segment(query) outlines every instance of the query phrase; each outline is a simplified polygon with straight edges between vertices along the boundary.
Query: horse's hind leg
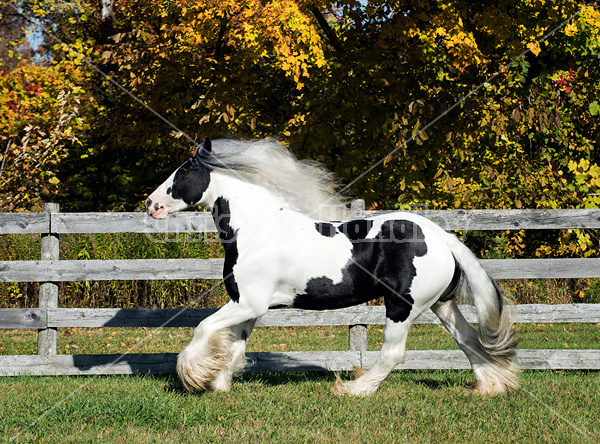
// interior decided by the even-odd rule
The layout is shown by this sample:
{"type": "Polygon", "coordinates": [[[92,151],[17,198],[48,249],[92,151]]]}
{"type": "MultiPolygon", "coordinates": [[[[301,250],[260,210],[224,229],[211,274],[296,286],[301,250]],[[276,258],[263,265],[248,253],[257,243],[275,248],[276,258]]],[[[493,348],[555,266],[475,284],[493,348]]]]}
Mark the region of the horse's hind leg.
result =
{"type": "Polygon", "coordinates": [[[406,340],[409,329],[413,322],[412,318],[402,322],[395,322],[387,318],[384,334],[384,342],[378,359],[375,365],[369,370],[361,374],[356,380],[345,382],[338,378],[332,390],[335,394],[340,395],[346,394],[360,396],[367,396],[376,392],[382,382],[397,365],[404,360],[406,340]]]}
{"type": "Polygon", "coordinates": [[[431,307],[433,312],[438,316],[445,327],[455,339],[459,347],[467,356],[471,364],[476,380],[476,392],[492,395],[514,390],[519,387],[515,377],[516,368],[509,361],[497,359],[484,348],[479,340],[478,333],[466,320],[458,308],[454,299],[443,302],[437,302],[431,307]]]}
{"type": "Polygon", "coordinates": [[[237,325],[232,328],[231,337],[231,343],[229,357],[229,361],[226,368],[217,374],[211,384],[212,390],[219,391],[229,391],[231,387],[232,377],[244,371],[247,364],[247,359],[245,353],[247,342],[257,320],[253,319],[237,325]]]}

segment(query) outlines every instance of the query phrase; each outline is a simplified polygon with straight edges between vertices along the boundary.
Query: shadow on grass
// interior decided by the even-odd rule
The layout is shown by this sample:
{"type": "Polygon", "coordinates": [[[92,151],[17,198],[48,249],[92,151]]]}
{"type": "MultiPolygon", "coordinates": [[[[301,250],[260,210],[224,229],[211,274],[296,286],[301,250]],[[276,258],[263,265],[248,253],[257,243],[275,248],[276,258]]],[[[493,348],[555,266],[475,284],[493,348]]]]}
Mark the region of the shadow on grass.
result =
{"type": "MultiPolygon", "coordinates": [[[[335,372],[327,371],[307,371],[303,372],[247,372],[234,378],[233,384],[256,383],[269,387],[303,384],[305,382],[315,383],[320,382],[334,384],[336,372],[344,380],[354,380],[354,373],[350,371],[335,372]]],[[[397,380],[393,383],[416,385],[421,385],[432,391],[442,391],[455,386],[469,390],[476,387],[471,373],[463,372],[453,375],[446,372],[437,379],[433,377],[426,377],[425,373],[430,376],[431,370],[410,370],[393,372],[397,380]]],[[[165,382],[165,391],[180,394],[191,394],[183,387],[176,374],[160,375],[147,374],[143,376],[165,382]]],[[[193,396],[201,396],[201,393],[197,393],[193,396]]]]}
{"type": "MultiPolygon", "coordinates": [[[[268,387],[271,387],[300,384],[304,382],[318,382],[333,383],[335,380],[335,372],[248,372],[234,378],[233,384],[258,383],[268,387]]],[[[145,374],[143,378],[150,378],[163,383],[165,391],[170,393],[183,394],[197,396],[202,396],[202,393],[197,393],[191,394],[184,388],[176,374],[145,374]]],[[[344,379],[353,379],[352,372],[340,372],[340,376],[344,379]]]]}
{"type": "MultiPolygon", "coordinates": [[[[245,373],[236,378],[237,381],[249,383],[258,382],[267,386],[275,386],[297,384],[304,382],[333,382],[335,379],[335,372],[318,372],[312,371],[310,372],[251,372],[245,373]]],[[[350,377],[351,372],[340,372],[341,377],[350,377]]]]}
{"type": "Polygon", "coordinates": [[[424,379],[419,379],[409,382],[424,386],[430,390],[435,391],[441,391],[450,388],[454,387],[458,387],[470,390],[475,388],[475,383],[471,381],[468,381],[462,378],[459,380],[440,380],[428,378],[422,378],[424,379]]]}
{"type": "MultiPolygon", "coordinates": [[[[453,370],[432,370],[417,370],[401,370],[393,372],[386,380],[393,384],[421,386],[431,391],[438,392],[452,388],[471,390],[475,388],[475,381],[472,372],[468,370],[457,371],[453,370]],[[388,381],[391,377],[394,381],[388,381]]],[[[308,382],[334,384],[336,372],[344,380],[354,380],[354,373],[350,371],[337,372],[327,371],[299,371],[297,372],[247,372],[234,378],[233,384],[259,384],[266,387],[291,386],[308,382]]],[[[181,383],[176,374],[144,374],[143,378],[150,378],[164,383],[165,391],[173,393],[189,395],[181,383]]],[[[598,370],[586,371],[565,371],[564,374],[578,374],[582,375],[593,374],[599,374],[598,370]]],[[[192,396],[203,396],[200,392],[192,396]]]]}

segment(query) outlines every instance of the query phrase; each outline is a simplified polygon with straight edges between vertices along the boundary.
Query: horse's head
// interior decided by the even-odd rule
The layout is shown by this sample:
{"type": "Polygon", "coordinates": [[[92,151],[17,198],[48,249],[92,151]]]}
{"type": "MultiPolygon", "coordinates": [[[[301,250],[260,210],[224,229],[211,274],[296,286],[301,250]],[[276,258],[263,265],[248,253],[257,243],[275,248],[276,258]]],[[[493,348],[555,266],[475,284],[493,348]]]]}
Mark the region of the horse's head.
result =
{"type": "Polygon", "coordinates": [[[209,139],[206,139],[203,145],[198,147],[193,157],[188,160],[182,165],[162,184],[149,196],[145,203],[148,215],[157,218],[163,218],[168,214],[188,208],[199,204],[210,182],[210,169],[201,162],[201,156],[205,155],[211,151],[211,143],[209,139]]]}

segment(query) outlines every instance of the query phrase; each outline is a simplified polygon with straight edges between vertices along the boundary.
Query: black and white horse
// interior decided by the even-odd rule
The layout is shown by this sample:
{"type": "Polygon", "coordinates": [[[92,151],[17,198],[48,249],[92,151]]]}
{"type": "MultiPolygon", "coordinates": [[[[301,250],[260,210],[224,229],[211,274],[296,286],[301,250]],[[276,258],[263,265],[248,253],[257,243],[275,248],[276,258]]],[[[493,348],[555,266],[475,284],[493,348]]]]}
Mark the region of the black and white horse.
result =
{"type": "Polygon", "coordinates": [[[198,324],[192,340],[178,356],[177,372],[188,391],[229,390],[233,376],[246,367],[245,347],[256,320],[271,308],[292,307],[313,310],[333,309],[356,305],[383,296],[386,310],[384,341],[378,361],[369,371],[357,371],[357,379],[347,382],[338,380],[333,389],[336,394],[369,395],[375,392],[386,377],[403,360],[408,330],[421,313],[431,307],[468,357],[477,381],[477,391],[484,394],[496,394],[518,389],[518,368],[515,363],[515,335],[503,305],[502,293],[472,253],[458,239],[427,219],[415,214],[398,212],[364,219],[337,221],[345,217],[343,203],[332,196],[333,176],[317,164],[297,160],[282,146],[271,139],[253,142],[218,140],[212,143],[208,141],[147,198],[147,213],[156,219],[198,204],[211,209],[225,251],[224,282],[231,299],[224,307],[198,324]],[[461,280],[471,292],[478,315],[479,330],[472,329],[458,309],[454,298],[461,280]]]}

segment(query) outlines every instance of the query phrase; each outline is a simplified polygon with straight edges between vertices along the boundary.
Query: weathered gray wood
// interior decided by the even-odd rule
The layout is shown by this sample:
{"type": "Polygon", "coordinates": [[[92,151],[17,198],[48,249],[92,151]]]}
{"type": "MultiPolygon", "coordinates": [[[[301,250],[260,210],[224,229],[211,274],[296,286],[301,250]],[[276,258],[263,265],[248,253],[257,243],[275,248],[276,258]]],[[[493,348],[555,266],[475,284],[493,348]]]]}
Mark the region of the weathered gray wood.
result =
{"type": "MultiPolygon", "coordinates": [[[[58,286],[54,279],[44,279],[39,289],[39,309],[47,316],[47,310],[58,308],[58,286]]],[[[58,261],[60,252],[59,241],[59,235],[50,232],[42,234],[41,241],[41,263],[46,263],[58,261]]],[[[53,328],[38,329],[38,355],[45,356],[56,355],[57,351],[57,330],[53,328]]],[[[43,205],[43,213],[50,215],[59,211],[59,205],[54,203],[47,203],[43,205]]]]}
{"type": "Polygon", "coordinates": [[[46,312],[38,308],[16,309],[10,309],[0,308],[0,329],[45,329],[47,326],[46,312]]]}
{"type": "Polygon", "coordinates": [[[363,217],[364,214],[366,210],[365,205],[366,207],[365,201],[362,199],[354,199],[351,203],[351,217],[359,218],[363,217]]]}
{"type": "MultiPolygon", "coordinates": [[[[218,309],[93,309],[59,308],[54,310],[48,310],[47,324],[52,327],[183,327],[193,327],[218,309]]],[[[380,325],[385,323],[385,306],[359,306],[336,310],[314,311],[291,309],[283,309],[271,310],[257,321],[256,327],[348,325],[380,325]]],[[[600,304],[571,304],[549,305],[527,304],[506,307],[513,313],[513,320],[517,323],[600,323],[600,304]]],[[[417,319],[416,324],[440,324],[439,320],[431,310],[427,310],[417,319]]],[[[477,323],[476,309],[469,305],[460,305],[460,309],[469,323],[477,323]]]]}
{"type": "Polygon", "coordinates": [[[335,351],[323,352],[305,351],[303,352],[289,352],[247,353],[250,364],[245,370],[249,372],[295,371],[349,371],[354,369],[354,367],[360,367],[362,352],[356,351],[335,351]]]}
{"type": "Polygon", "coordinates": [[[267,326],[271,327],[300,326],[357,325],[381,324],[385,322],[385,307],[379,306],[356,306],[347,308],[335,310],[330,310],[314,311],[295,309],[279,309],[269,310],[265,315],[258,319],[256,326],[259,327],[267,326]]]}
{"type": "Polygon", "coordinates": [[[116,354],[96,355],[64,355],[44,356],[32,355],[0,356],[0,376],[31,375],[35,376],[58,375],[94,375],[164,373],[174,373],[175,369],[177,354],[173,353],[158,353],[156,354],[134,354],[120,355],[116,354]]]}
{"type": "Polygon", "coordinates": [[[160,327],[195,327],[202,320],[218,310],[216,309],[130,309],[115,309],[111,308],[101,309],[61,308],[48,312],[48,325],[55,327],[141,327],[155,328],[160,327]]]}
{"type": "Polygon", "coordinates": [[[538,304],[522,304],[508,307],[514,312],[514,321],[518,323],[600,323],[600,304],[558,304],[554,305],[538,304]]]}
{"type": "MultiPolygon", "coordinates": [[[[193,327],[218,309],[117,309],[111,308],[101,309],[59,308],[48,312],[48,325],[54,327],[161,327],[193,327]]],[[[309,311],[290,309],[271,310],[257,321],[256,327],[299,326],[352,325],[358,320],[363,324],[380,324],[385,322],[385,316],[384,307],[363,307],[364,311],[355,306],[347,309],[320,311],[309,311]]]]}
{"type": "MultiPolygon", "coordinates": [[[[93,328],[102,327],[193,327],[218,309],[211,309],[116,309],[112,308],[100,309],[59,308],[48,312],[48,325],[54,327],[89,327],[93,328]]],[[[353,307],[337,310],[309,311],[295,309],[283,309],[271,310],[257,321],[256,327],[267,327],[349,325],[385,324],[385,308],[377,306],[372,307],[353,307]]],[[[430,310],[419,318],[418,322],[429,323],[440,322],[430,310]]],[[[466,306],[467,311],[474,313],[469,318],[476,322],[473,307],[466,306]]]]}
{"type": "MultiPolygon", "coordinates": [[[[71,355],[41,356],[32,355],[0,356],[0,376],[33,375],[37,376],[48,375],[95,375],[175,373],[177,354],[173,353],[155,353],[157,354],[97,355],[71,355]]],[[[298,352],[276,353],[249,353],[248,357],[251,362],[246,371],[257,372],[280,371],[329,371],[352,370],[354,366],[360,366],[360,352],[338,351],[336,352],[298,352]]]]}
{"type": "Polygon", "coordinates": [[[584,369],[592,369],[596,370],[600,369],[600,350],[573,350],[569,349],[553,350],[548,349],[544,350],[536,350],[524,349],[522,350],[517,350],[516,358],[520,366],[525,369],[533,369],[537,370],[548,369],[563,369],[567,370],[584,369]]]}
{"type": "MultiPolygon", "coordinates": [[[[411,211],[432,220],[446,230],[510,230],[533,229],[574,229],[581,228],[596,229],[600,228],[600,209],[533,209],[517,210],[510,209],[506,210],[419,210],[411,211]]],[[[367,211],[363,214],[368,217],[390,212],[367,211]]]]}
{"type": "Polygon", "coordinates": [[[39,213],[0,213],[0,234],[25,234],[48,233],[50,229],[50,218],[49,214],[39,213]]]}
{"type": "MultiPolygon", "coordinates": [[[[524,349],[517,351],[516,358],[519,365],[524,369],[600,369],[600,350],[534,350],[524,349]]],[[[470,365],[464,353],[459,350],[417,350],[408,350],[403,363],[397,366],[396,369],[471,369],[470,365]]],[[[379,354],[376,350],[363,353],[362,362],[363,368],[369,368],[374,365],[379,354]]]]}
{"type": "MultiPolygon", "coordinates": [[[[132,260],[42,261],[0,261],[0,282],[21,282],[119,280],[203,279],[220,279],[222,275],[222,259],[130,259],[132,260]]],[[[569,258],[567,259],[551,259],[481,260],[482,264],[495,279],[531,279],[554,278],[600,278],[600,258],[569,258]]]]}
{"type": "Polygon", "coordinates": [[[129,260],[70,260],[48,261],[0,261],[0,282],[6,282],[84,281],[125,280],[208,279],[222,279],[223,259],[131,259],[129,260]]]}
{"type": "MultiPolygon", "coordinates": [[[[465,354],[459,350],[407,350],[405,356],[404,361],[395,368],[399,370],[406,369],[471,369],[470,364],[465,354]]],[[[361,360],[361,368],[369,369],[375,365],[380,353],[379,351],[368,351],[362,353],[361,360]]]]}
{"type": "Polygon", "coordinates": [[[348,350],[353,351],[366,351],[368,344],[367,325],[363,324],[358,325],[349,325],[349,337],[348,350]]]}
{"type": "MultiPolygon", "coordinates": [[[[101,355],[68,355],[40,356],[34,355],[0,356],[0,376],[33,375],[92,375],[166,373],[175,373],[176,353],[158,353],[153,354],[101,355]]],[[[346,351],[320,352],[248,353],[251,363],[246,370],[250,372],[289,371],[343,371],[352,370],[354,366],[368,369],[373,366],[379,355],[379,351],[358,352],[346,351]]],[[[600,350],[566,350],[517,350],[517,359],[522,369],[600,369],[600,350]]],[[[459,350],[408,350],[402,364],[398,365],[395,369],[469,369],[470,365],[464,353],[459,350]]]]}
{"type": "Polygon", "coordinates": [[[492,277],[496,279],[535,279],[558,278],[595,278],[600,277],[600,258],[567,258],[563,259],[489,259],[480,261],[492,277]]]}
{"type": "MultiPolygon", "coordinates": [[[[52,229],[57,233],[144,233],[152,234],[163,233],[188,233],[215,232],[216,228],[210,212],[182,212],[169,215],[163,219],[155,219],[142,212],[130,212],[128,213],[60,213],[52,216],[52,229]]],[[[160,236],[152,239],[161,240],[160,236]]]]}
{"type": "MultiPolygon", "coordinates": [[[[117,309],[111,308],[101,309],[59,308],[48,312],[48,325],[54,327],[146,327],[193,327],[218,309],[117,309]]],[[[302,326],[351,325],[358,321],[362,324],[380,324],[385,322],[385,316],[384,307],[352,307],[347,309],[319,311],[310,311],[291,309],[271,310],[257,321],[256,327],[275,326],[302,326]]]]}
{"type": "MultiPolygon", "coordinates": [[[[600,228],[600,209],[565,209],[563,210],[416,210],[415,212],[437,223],[447,230],[500,230],[533,229],[568,229],[581,228],[596,229],[600,228]]],[[[52,216],[53,231],[57,233],[115,233],[124,232],[147,233],[192,233],[216,231],[211,214],[207,212],[185,212],[172,214],[163,219],[154,219],[141,212],[128,213],[59,213],[52,216]]],[[[0,213],[0,234],[9,233],[34,233],[47,232],[49,225],[47,217],[42,214],[28,214],[0,213]]],[[[356,203],[351,212],[361,216],[371,216],[388,213],[381,211],[365,211],[356,203]]]]}
{"type": "MultiPolygon", "coordinates": [[[[20,282],[122,280],[204,279],[222,279],[223,259],[130,259],[128,260],[72,260],[50,261],[0,261],[0,282],[20,282]]],[[[566,258],[564,259],[517,259],[481,260],[482,263],[494,279],[588,278],[600,277],[600,258],[566,258]]]]}

